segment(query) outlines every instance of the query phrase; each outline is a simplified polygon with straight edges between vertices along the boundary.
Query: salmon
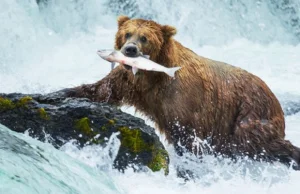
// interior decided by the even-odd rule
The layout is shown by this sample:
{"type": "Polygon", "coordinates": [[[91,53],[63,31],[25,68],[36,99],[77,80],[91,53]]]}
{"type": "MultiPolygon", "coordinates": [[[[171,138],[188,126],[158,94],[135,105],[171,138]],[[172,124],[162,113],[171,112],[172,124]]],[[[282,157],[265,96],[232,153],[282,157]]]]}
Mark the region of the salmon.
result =
{"type": "Polygon", "coordinates": [[[96,52],[100,57],[110,62],[112,62],[112,68],[114,67],[114,63],[126,64],[127,65],[132,67],[132,71],[134,75],[138,72],[139,69],[149,71],[163,72],[170,76],[170,77],[174,77],[175,76],[175,72],[181,68],[182,67],[173,67],[169,68],[156,63],[154,61],[150,60],[148,55],[143,55],[136,57],[128,57],[124,55],[121,51],[113,50],[100,50],[96,52]]]}

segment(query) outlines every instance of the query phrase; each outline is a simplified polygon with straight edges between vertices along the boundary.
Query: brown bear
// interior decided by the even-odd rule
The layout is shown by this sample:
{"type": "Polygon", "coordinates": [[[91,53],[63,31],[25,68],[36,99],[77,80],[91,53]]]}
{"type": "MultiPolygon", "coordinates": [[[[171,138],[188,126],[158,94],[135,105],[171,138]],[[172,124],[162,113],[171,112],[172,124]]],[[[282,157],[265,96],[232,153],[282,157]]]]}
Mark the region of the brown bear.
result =
{"type": "Polygon", "coordinates": [[[221,154],[228,157],[245,156],[258,160],[271,161],[277,160],[288,165],[295,160],[294,168],[297,169],[300,162],[300,149],[292,145],[289,141],[285,140],[285,124],[283,111],[276,97],[262,80],[256,76],[240,68],[221,62],[209,59],[198,55],[178,42],[173,37],[176,33],[176,29],[168,25],[161,25],[151,20],[137,19],[131,19],[126,16],[119,16],[118,21],[118,29],[115,40],[115,49],[130,57],[137,57],[142,53],[150,56],[150,60],[167,67],[181,66],[182,68],[176,72],[175,80],[164,73],[140,70],[135,76],[127,65],[120,65],[111,71],[108,75],[98,82],[64,90],[66,95],[72,97],[84,97],[99,102],[106,102],[118,105],[124,104],[133,106],[156,123],[159,130],[165,133],[167,140],[174,145],[179,154],[183,151],[182,147],[188,151],[197,154],[201,154],[201,150],[213,154],[221,154]],[[198,149],[194,146],[195,137],[206,140],[208,145],[198,149]]]}

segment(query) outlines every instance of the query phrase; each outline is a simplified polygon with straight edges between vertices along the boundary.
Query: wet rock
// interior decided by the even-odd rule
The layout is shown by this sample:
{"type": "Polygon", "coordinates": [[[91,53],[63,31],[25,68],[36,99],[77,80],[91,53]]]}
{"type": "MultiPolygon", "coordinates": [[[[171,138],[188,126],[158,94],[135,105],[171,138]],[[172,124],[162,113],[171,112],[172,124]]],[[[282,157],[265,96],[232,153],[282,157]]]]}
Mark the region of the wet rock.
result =
{"type": "Polygon", "coordinates": [[[46,134],[51,135],[50,142],[54,147],[59,148],[67,142],[71,140],[76,140],[79,146],[83,147],[84,145],[95,144],[106,146],[109,138],[113,133],[119,133],[117,137],[120,139],[121,145],[113,164],[114,168],[122,171],[130,166],[134,166],[135,170],[140,170],[147,166],[153,171],[164,170],[167,175],[168,171],[168,165],[169,161],[168,154],[160,141],[153,128],[147,126],[143,120],[123,112],[116,107],[105,103],[100,103],[92,102],[88,99],[65,98],[58,95],[51,95],[29,94],[29,95],[13,93],[14,94],[0,94],[0,123],[14,131],[23,133],[27,131],[29,135],[42,141],[46,140],[46,134]]]}

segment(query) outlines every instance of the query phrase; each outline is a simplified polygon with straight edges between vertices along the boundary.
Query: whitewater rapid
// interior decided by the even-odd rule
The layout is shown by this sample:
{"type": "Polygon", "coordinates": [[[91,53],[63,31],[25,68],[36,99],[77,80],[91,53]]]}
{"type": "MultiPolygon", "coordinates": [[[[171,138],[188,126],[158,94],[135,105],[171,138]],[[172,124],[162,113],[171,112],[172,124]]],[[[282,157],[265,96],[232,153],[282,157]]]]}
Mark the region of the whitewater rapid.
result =
{"type": "MultiPolygon", "coordinates": [[[[243,68],[263,79],[279,99],[282,104],[288,101],[299,101],[300,97],[300,46],[296,26],[292,27],[287,24],[288,18],[284,8],[277,9],[273,1],[231,1],[227,0],[197,1],[188,1],[189,3],[167,0],[163,2],[157,0],[153,1],[136,0],[128,7],[112,7],[116,1],[111,0],[67,1],[51,0],[47,7],[39,7],[34,0],[1,0],[0,5],[0,93],[20,92],[25,93],[45,93],[86,83],[95,83],[110,72],[110,64],[98,57],[96,53],[97,49],[114,48],[114,35],[117,30],[116,13],[120,13],[153,18],[162,23],[173,25],[178,29],[177,40],[200,55],[232,64],[243,68]]],[[[108,193],[100,190],[105,188],[109,191],[135,194],[172,193],[243,193],[247,194],[260,193],[298,193],[300,189],[300,172],[293,171],[278,163],[272,165],[254,162],[233,164],[228,161],[205,156],[202,163],[190,156],[179,157],[175,155],[172,146],[168,145],[162,134],[158,134],[170,154],[170,173],[166,178],[162,172],[153,173],[149,172],[134,173],[129,169],[123,174],[109,168],[111,161],[104,158],[102,148],[95,146],[88,146],[80,150],[69,142],[59,152],[46,143],[37,142],[26,135],[11,133],[18,138],[31,145],[30,152],[38,153],[36,145],[44,149],[43,155],[49,162],[42,161],[29,165],[33,160],[30,156],[22,158],[7,149],[0,155],[0,193],[18,193],[22,188],[26,188],[27,193],[63,193],[64,183],[68,183],[69,189],[81,193],[108,193]],[[177,177],[175,168],[179,166],[185,166],[196,173],[200,178],[186,183],[177,177]],[[30,180],[21,184],[3,175],[3,171],[8,175],[22,175],[30,180]],[[33,183],[42,185],[37,187],[33,183]]],[[[295,145],[300,146],[300,112],[286,117],[286,137],[295,145]]],[[[154,126],[152,122],[134,112],[134,107],[121,107],[124,111],[145,119],[149,125],[154,126]]],[[[297,1],[290,1],[290,5],[296,10],[295,14],[299,16],[297,1]]],[[[1,132],[11,134],[1,126],[1,132]]]]}

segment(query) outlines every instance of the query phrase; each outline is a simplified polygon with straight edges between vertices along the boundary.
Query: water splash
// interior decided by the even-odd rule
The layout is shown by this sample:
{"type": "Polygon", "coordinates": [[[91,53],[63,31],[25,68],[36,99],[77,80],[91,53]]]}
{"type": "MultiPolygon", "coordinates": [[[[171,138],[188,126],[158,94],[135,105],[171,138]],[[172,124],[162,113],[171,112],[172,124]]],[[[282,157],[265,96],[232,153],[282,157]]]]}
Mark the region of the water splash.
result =
{"type": "MultiPolygon", "coordinates": [[[[100,48],[112,48],[114,43],[114,35],[117,29],[116,16],[123,13],[136,17],[152,18],[163,24],[174,25],[178,30],[177,40],[200,55],[229,63],[241,67],[262,78],[280,98],[280,103],[299,99],[300,93],[298,89],[300,66],[300,50],[298,34],[299,0],[280,1],[216,0],[208,1],[189,0],[184,2],[167,0],[163,1],[127,0],[122,4],[114,4],[115,0],[72,0],[68,1],[48,0],[46,5],[37,5],[35,0],[0,0],[0,92],[42,93],[86,83],[93,83],[105,76],[110,70],[110,64],[100,59],[95,52],[100,48]]],[[[171,146],[166,142],[164,136],[159,135],[170,154],[170,174],[166,178],[163,172],[153,173],[149,171],[136,173],[129,169],[123,174],[112,170],[111,163],[119,141],[111,140],[112,144],[105,148],[94,146],[87,146],[81,149],[71,142],[67,143],[62,149],[65,153],[53,150],[51,146],[37,143],[44,151],[39,151],[32,139],[26,137],[27,144],[17,141],[12,145],[8,143],[1,143],[7,148],[1,149],[0,168],[0,191],[25,192],[47,191],[53,188],[56,193],[67,191],[82,193],[99,193],[101,189],[109,187],[115,183],[128,193],[208,193],[219,193],[223,192],[234,193],[298,193],[300,189],[299,180],[299,173],[288,169],[280,164],[270,164],[245,161],[233,163],[225,159],[205,156],[200,160],[188,154],[178,158],[171,146]],[[196,178],[194,181],[185,182],[176,176],[178,167],[193,172],[196,178]],[[17,155],[12,149],[24,150],[17,155]],[[109,179],[102,180],[110,174],[113,179],[109,179]],[[40,154],[50,161],[50,164],[43,159],[40,154]],[[9,151],[7,145],[11,146],[9,151]]],[[[286,116],[287,128],[287,139],[291,139],[293,144],[300,146],[299,139],[300,114],[286,116]]],[[[132,114],[132,109],[122,109],[132,114]]],[[[15,139],[9,135],[8,140],[15,139]]]]}
{"type": "Polygon", "coordinates": [[[110,193],[122,193],[122,190],[118,189],[112,179],[107,174],[102,171],[93,169],[93,168],[83,163],[73,159],[62,152],[57,150],[50,145],[42,143],[27,136],[13,132],[1,125],[0,126],[0,156],[0,192],[3,193],[72,193],[101,193],[105,194],[110,193]]]}
{"type": "Polygon", "coordinates": [[[209,1],[201,0],[187,0],[184,4],[180,1],[167,0],[163,1],[155,0],[151,1],[141,0],[131,0],[121,1],[111,0],[108,4],[112,12],[118,14],[125,14],[134,17],[140,17],[153,19],[161,23],[166,24],[173,25],[180,29],[178,33],[185,41],[190,41],[195,45],[217,45],[229,43],[236,39],[245,38],[254,42],[263,43],[269,43],[276,41],[283,43],[299,43],[300,38],[299,33],[300,26],[299,19],[300,10],[299,1],[295,0],[285,1],[278,1],[270,0],[266,1],[258,0],[242,0],[238,1],[232,0],[213,0],[209,1]]]}
{"type": "Polygon", "coordinates": [[[78,146],[75,141],[70,141],[63,145],[60,149],[69,155],[77,159],[86,163],[91,166],[107,172],[112,170],[113,168],[113,162],[115,159],[118,153],[120,145],[120,140],[116,136],[120,133],[119,132],[111,135],[106,146],[102,147],[98,145],[90,145],[84,146],[81,150],[78,146]]]}

